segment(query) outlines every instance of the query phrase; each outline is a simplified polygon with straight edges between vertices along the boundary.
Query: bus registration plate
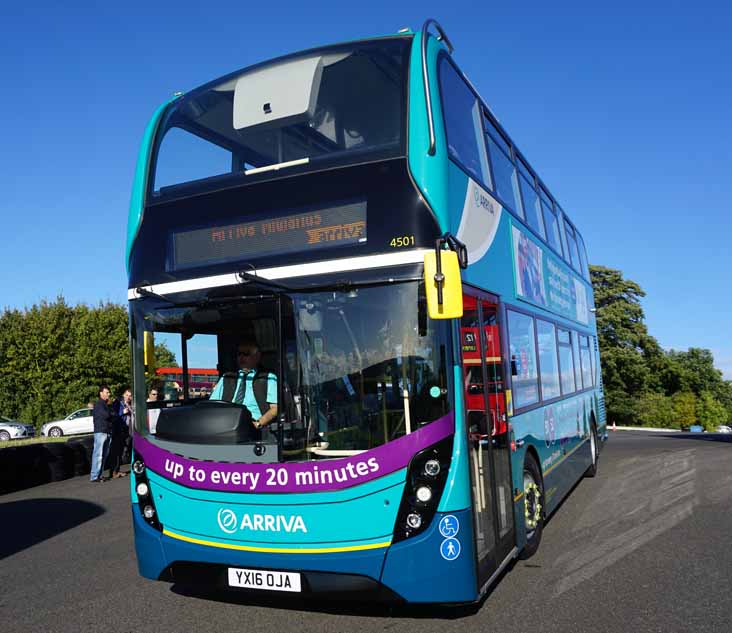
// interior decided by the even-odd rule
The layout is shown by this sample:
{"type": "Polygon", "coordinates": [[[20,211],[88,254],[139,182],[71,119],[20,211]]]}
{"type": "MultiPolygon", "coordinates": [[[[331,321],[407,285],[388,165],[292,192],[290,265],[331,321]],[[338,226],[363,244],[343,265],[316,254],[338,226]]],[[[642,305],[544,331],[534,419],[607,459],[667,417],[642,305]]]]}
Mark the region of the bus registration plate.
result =
{"type": "Polygon", "coordinates": [[[245,569],[237,568],[228,568],[228,580],[230,586],[275,591],[301,592],[301,578],[299,573],[274,571],[245,569]]]}

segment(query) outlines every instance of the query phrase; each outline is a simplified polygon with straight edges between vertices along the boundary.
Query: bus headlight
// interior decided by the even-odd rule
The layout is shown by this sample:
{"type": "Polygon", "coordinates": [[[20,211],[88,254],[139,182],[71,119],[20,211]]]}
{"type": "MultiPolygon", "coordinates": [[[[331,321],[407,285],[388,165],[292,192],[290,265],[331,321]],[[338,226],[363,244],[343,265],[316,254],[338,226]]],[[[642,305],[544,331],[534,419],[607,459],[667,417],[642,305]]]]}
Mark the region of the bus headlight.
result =
{"type": "Polygon", "coordinates": [[[150,505],[146,505],[143,509],[143,514],[146,519],[149,520],[153,518],[155,514],[155,509],[150,505]]]}
{"type": "Polygon", "coordinates": [[[141,497],[143,497],[147,496],[149,492],[149,488],[146,482],[141,482],[137,484],[136,490],[137,494],[141,497]]]}
{"type": "Polygon", "coordinates": [[[427,486],[420,486],[416,491],[416,496],[419,501],[423,503],[427,503],[431,500],[432,496],[432,490],[427,486]]]}
{"type": "Polygon", "coordinates": [[[408,527],[415,530],[420,528],[422,523],[422,519],[420,514],[416,513],[411,513],[407,515],[406,522],[408,527]]]}
{"type": "Polygon", "coordinates": [[[448,436],[414,455],[410,461],[399,509],[394,526],[392,543],[396,543],[423,533],[433,521],[449,475],[453,445],[453,436],[448,436]]]}
{"type": "Polygon", "coordinates": [[[144,463],[140,460],[135,460],[135,461],[132,466],[132,468],[133,472],[137,475],[141,475],[145,472],[145,467],[144,463]]]}

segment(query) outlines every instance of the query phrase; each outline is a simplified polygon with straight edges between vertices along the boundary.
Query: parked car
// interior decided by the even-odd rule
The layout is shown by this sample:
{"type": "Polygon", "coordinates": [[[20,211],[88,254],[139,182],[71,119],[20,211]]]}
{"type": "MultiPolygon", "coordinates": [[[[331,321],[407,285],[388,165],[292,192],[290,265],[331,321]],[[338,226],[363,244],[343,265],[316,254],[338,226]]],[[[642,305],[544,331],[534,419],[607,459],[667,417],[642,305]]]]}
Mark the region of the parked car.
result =
{"type": "Polygon", "coordinates": [[[4,416],[0,416],[0,441],[7,441],[11,439],[33,437],[35,434],[35,427],[32,425],[27,425],[8,418],[4,416]]]}
{"type": "Polygon", "coordinates": [[[732,433],[732,427],[731,427],[727,425],[719,425],[716,429],[717,434],[718,433],[723,433],[727,434],[732,433]]]}
{"type": "Polygon", "coordinates": [[[54,421],[44,424],[41,429],[41,435],[51,437],[59,437],[66,435],[89,433],[93,433],[93,420],[91,408],[83,408],[72,413],[65,418],[61,420],[54,421]]]}

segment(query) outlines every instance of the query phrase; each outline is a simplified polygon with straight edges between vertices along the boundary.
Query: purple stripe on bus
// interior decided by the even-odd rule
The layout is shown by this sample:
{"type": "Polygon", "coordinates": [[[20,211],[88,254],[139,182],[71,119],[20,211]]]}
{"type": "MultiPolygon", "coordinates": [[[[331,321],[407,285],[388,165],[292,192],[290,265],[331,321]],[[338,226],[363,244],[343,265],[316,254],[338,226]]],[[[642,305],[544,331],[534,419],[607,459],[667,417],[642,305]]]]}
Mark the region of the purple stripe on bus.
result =
{"type": "Polygon", "coordinates": [[[170,480],[192,488],[230,492],[269,493],[290,493],[334,491],[358,485],[392,473],[406,467],[414,454],[452,434],[454,430],[454,419],[451,413],[407,435],[381,446],[347,458],[321,460],[301,463],[275,463],[271,464],[211,462],[185,458],[165,450],[136,433],[134,437],[135,454],[152,471],[170,480]]]}

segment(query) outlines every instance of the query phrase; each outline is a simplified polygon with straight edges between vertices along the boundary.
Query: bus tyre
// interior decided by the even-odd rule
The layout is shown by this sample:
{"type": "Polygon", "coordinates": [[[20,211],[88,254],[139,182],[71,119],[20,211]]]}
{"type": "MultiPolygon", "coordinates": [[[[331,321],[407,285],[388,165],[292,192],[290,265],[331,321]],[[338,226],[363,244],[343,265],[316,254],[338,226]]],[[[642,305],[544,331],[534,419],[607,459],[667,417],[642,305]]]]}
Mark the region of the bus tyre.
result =
{"type": "Polygon", "coordinates": [[[593,421],[590,428],[590,439],[591,463],[585,473],[585,477],[592,478],[597,474],[598,468],[598,458],[599,456],[598,449],[597,430],[593,421]]]}
{"type": "Polygon", "coordinates": [[[520,554],[521,559],[527,559],[533,556],[538,550],[542,535],[544,520],[544,496],[543,483],[540,470],[535,458],[531,454],[527,454],[525,459],[523,472],[524,492],[524,510],[526,537],[526,543],[520,554]]]}
{"type": "Polygon", "coordinates": [[[58,427],[53,426],[49,431],[48,434],[51,437],[57,438],[63,436],[63,434],[62,430],[58,427]]]}

